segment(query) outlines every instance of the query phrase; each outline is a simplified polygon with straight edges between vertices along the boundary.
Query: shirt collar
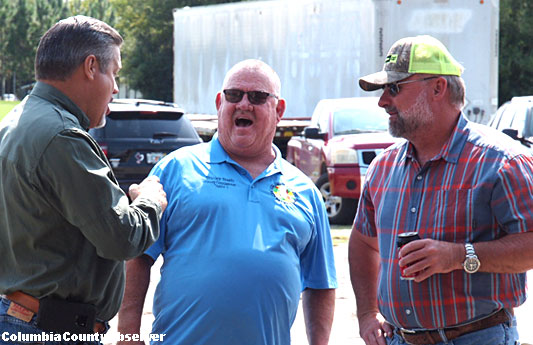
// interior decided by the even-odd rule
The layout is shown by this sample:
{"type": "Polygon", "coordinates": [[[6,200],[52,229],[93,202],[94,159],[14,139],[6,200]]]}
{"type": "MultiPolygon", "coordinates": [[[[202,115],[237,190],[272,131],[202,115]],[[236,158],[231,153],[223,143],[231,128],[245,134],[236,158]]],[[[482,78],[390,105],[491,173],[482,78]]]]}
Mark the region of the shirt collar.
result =
{"type": "MultiPolygon", "coordinates": [[[[461,152],[464,146],[467,141],[469,132],[467,128],[468,121],[462,112],[454,129],[448,140],[443,146],[438,154],[431,160],[434,161],[441,159],[441,158],[450,163],[457,163],[461,152]]],[[[402,156],[401,161],[407,162],[407,158],[414,159],[414,147],[411,142],[407,142],[402,156]]]]}
{"type": "MultiPolygon", "coordinates": [[[[209,162],[212,163],[221,163],[225,162],[239,166],[241,166],[231,158],[222,146],[218,138],[218,133],[215,133],[209,143],[210,147],[209,162]]],[[[265,170],[259,177],[263,177],[272,175],[276,173],[282,173],[282,157],[281,153],[279,149],[276,145],[272,144],[276,156],[274,160],[265,170]]]]}
{"type": "Polygon", "coordinates": [[[46,100],[53,104],[57,105],[61,107],[75,116],[78,120],[80,124],[83,128],[87,130],[89,129],[90,121],[86,114],[69,98],[59,90],[51,85],[44,82],[37,81],[31,93],[33,95],[37,96],[46,100]]]}

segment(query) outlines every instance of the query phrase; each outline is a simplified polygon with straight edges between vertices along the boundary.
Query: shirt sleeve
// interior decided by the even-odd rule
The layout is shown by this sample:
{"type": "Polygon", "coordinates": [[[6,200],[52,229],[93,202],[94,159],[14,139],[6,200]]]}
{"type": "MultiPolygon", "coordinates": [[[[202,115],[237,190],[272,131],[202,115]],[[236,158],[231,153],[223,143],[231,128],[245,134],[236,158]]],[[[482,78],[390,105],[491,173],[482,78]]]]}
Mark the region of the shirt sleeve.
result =
{"type": "Polygon", "coordinates": [[[353,229],[366,236],[373,237],[377,237],[377,232],[375,222],[375,214],[374,207],[370,191],[371,185],[374,178],[375,165],[378,159],[375,159],[370,165],[367,171],[358,204],[353,226],[353,229]]]}
{"type": "Polygon", "coordinates": [[[90,136],[81,130],[65,130],[59,134],[49,143],[35,169],[34,188],[42,189],[43,201],[49,203],[71,224],[78,228],[95,247],[99,256],[109,259],[124,260],[138,256],[159,237],[159,219],[161,215],[161,208],[155,201],[145,198],[138,198],[130,204],[128,198],[120,188],[102,151],[90,136]]]}
{"type": "Polygon", "coordinates": [[[319,289],[331,289],[338,288],[330,228],[326,210],[318,190],[314,189],[312,194],[315,216],[313,234],[309,243],[303,252],[300,259],[302,286],[302,290],[306,288],[319,289]]]}
{"type": "Polygon", "coordinates": [[[160,181],[167,196],[168,204],[167,209],[163,214],[159,225],[160,231],[160,235],[156,242],[146,250],[145,254],[151,257],[155,261],[159,256],[165,252],[165,241],[167,230],[168,215],[171,209],[175,207],[173,201],[175,196],[174,196],[172,184],[173,181],[179,180],[177,171],[173,171],[178,167],[172,162],[171,154],[156,164],[148,176],[155,176],[159,177],[160,181]]]}
{"type": "Polygon", "coordinates": [[[533,231],[533,157],[526,155],[518,155],[504,162],[498,172],[498,180],[493,191],[491,202],[494,213],[499,224],[507,233],[521,233],[529,231],[533,231]]]}
{"type": "Polygon", "coordinates": [[[354,221],[353,228],[357,231],[366,236],[372,237],[376,237],[377,233],[375,225],[374,208],[370,195],[369,191],[366,185],[363,188],[359,201],[356,214],[354,221]]]}

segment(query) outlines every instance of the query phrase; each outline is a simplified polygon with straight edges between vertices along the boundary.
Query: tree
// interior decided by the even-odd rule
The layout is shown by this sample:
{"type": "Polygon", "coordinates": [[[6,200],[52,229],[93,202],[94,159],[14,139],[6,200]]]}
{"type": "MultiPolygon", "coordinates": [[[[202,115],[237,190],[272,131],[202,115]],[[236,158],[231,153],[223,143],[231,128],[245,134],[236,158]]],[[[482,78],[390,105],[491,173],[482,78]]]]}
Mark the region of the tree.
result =
{"type": "Polygon", "coordinates": [[[40,37],[56,22],[73,14],[83,14],[100,19],[112,24],[114,20],[114,12],[109,0],[75,0],[71,1],[65,0],[0,0],[0,23],[4,23],[0,27],[0,77],[2,82],[1,87],[2,95],[7,89],[21,97],[30,89],[21,90],[21,86],[30,85],[34,82],[34,60],[40,37]],[[12,87],[10,81],[14,82],[12,87]]]}
{"type": "Polygon", "coordinates": [[[172,101],[173,95],[173,18],[172,9],[181,7],[230,2],[235,2],[236,0],[225,1],[221,0],[191,0],[187,1],[179,0],[111,0],[118,14],[116,26],[124,37],[125,41],[122,51],[123,59],[123,70],[121,74],[127,76],[128,85],[142,93],[143,97],[168,101],[172,101]]]}
{"type": "Polygon", "coordinates": [[[67,13],[63,0],[18,0],[14,1],[0,0],[0,19],[3,24],[0,28],[0,76],[2,80],[2,94],[8,90],[21,97],[25,93],[19,86],[34,83],[34,58],[40,36],[47,30],[49,26],[67,13]]]}
{"type": "Polygon", "coordinates": [[[20,0],[9,3],[5,9],[7,14],[6,23],[8,30],[5,39],[6,39],[5,46],[4,77],[8,77],[12,80],[7,80],[7,85],[12,81],[11,93],[16,93],[20,95],[17,85],[19,85],[33,79],[33,68],[34,54],[38,40],[34,40],[31,36],[35,5],[35,1],[20,0]]]}
{"type": "Polygon", "coordinates": [[[115,10],[110,1],[108,0],[68,0],[68,8],[71,15],[83,15],[95,18],[103,21],[112,26],[114,26],[116,21],[115,18],[115,10]]]}
{"type": "Polygon", "coordinates": [[[531,82],[533,75],[533,47],[531,43],[533,39],[533,3],[526,0],[501,0],[500,5],[500,38],[499,61],[499,103],[500,105],[514,96],[529,95],[533,95],[533,85],[531,82]]]}
{"type": "Polygon", "coordinates": [[[8,0],[0,0],[0,23],[2,23],[0,26],[0,96],[4,94],[5,92],[6,65],[7,61],[6,57],[7,53],[7,35],[8,27],[4,24],[7,23],[7,10],[8,0]]]}

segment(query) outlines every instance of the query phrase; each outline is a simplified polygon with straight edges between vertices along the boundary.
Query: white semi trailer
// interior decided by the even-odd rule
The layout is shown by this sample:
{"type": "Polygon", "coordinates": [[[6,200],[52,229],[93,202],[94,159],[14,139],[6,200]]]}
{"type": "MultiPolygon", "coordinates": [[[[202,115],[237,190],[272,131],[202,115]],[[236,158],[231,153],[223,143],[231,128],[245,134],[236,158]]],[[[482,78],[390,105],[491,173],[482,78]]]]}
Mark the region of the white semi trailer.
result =
{"type": "Polygon", "coordinates": [[[216,92],[220,89],[225,72],[239,60],[254,58],[264,60],[278,72],[282,81],[282,94],[288,105],[285,118],[309,117],[320,99],[380,95],[366,93],[359,89],[357,82],[358,77],[381,69],[389,47],[399,38],[427,33],[441,40],[465,68],[464,77],[467,87],[467,102],[464,111],[471,120],[485,124],[497,109],[499,13],[499,0],[274,0],[270,1],[254,1],[174,9],[174,101],[184,107],[188,113],[203,114],[216,114],[214,99],[216,92]]]}

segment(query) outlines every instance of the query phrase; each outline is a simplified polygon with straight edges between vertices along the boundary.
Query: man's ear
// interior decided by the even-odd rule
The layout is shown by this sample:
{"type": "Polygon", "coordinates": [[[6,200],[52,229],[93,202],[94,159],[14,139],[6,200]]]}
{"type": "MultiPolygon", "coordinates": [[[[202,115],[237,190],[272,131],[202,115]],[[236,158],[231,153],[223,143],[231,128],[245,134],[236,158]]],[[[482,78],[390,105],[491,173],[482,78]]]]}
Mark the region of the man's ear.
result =
{"type": "Polygon", "coordinates": [[[83,68],[85,76],[90,80],[94,80],[94,79],[99,68],[99,64],[98,61],[94,55],[90,55],[85,58],[85,59],[83,63],[83,68]]]}
{"type": "Polygon", "coordinates": [[[221,105],[221,92],[218,92],[216,96],[215,102],[217,111],[218,111],[221,105]]]}
{"type": "Polygon", "coordinates": [[[443,77],[439,77],[434,84],[433,89],[433,95],[436,100],[442,100],[444,97],[446,93],[447,87],[447,80],[443,77]]]}
{"type": "Polygon", "coordinates": [[[284,99],[279,99],[277,103],[276,110],[277,115],[278,119],[278,123],[281,120],[285,112],[286,108],[286,103],[284,99]]]}

